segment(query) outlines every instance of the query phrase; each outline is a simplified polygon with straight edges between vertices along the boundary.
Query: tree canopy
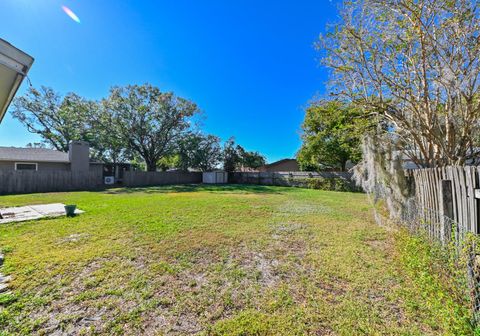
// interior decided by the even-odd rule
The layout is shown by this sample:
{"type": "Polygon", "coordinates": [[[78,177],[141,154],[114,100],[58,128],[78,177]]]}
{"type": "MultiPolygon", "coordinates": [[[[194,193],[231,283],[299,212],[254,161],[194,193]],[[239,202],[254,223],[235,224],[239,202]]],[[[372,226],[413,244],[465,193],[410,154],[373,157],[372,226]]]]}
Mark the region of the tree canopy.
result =
{"type": "Polygon", "coordinates": [[[238,154],[239,160],[238,164],[243,168],[252,169],[254,170],[266,164],[266,159],[262,154],[257,151],[249,151],[245,150],[242,146],[238,145],[237,145],[236,149],[238,154]]]}
{"type": "Polygon", "coordinates": [[[345,2],[339,23],[332,26],[328,33],[321,38],[318,47],[324,55],[322,62],[332,70],[331,90],[338,98],[355,103],[369,112],[371,116],[389,124],[389,132],[394,134],[395,146],[420,166],[427,167],[464,163],[478,155],[477,135],[480,129],[480,100],[478,96],[480,67],[480,14],[477,1],[469,0],[415,0],[355,0],[345,2]]]}
{"type": "Polygon", "coordinates": [[[13,117],[19,120],[31,132],[38,134],[42,138],[43,144],[28,144],[32,147],[48,146],[64,152],[68,152],[70,140],[84,140],[89,142],[92,158],[113,163],[129,162],[138,167],[144,167],[149,171],[154,171],[158,168],[165,170],[175,168],[184,170],[193,169],[203,171],[213,170],[223,164],[227,171],[233,171],[242,167],[257,168],[265,163],[265,159],[260,153],[247,151],[231,138],[222,146],[218,137],[202,133],[193,122],[200,112],[196,104],[183,98],[178,97],[171,92],[162,92],[159,88],[146,84],[111,88],[109,96],[99,101],[91,101],[73,93],[63,96],[52,89],[43,86],[39,89],[30,88],[25,95],[16,99],[14,103],[13,117]]]}
{"type": "Polygon", "coordinates": [[[235,140],[232,136],[224,143],[222,157],[223,165],[223,169],[227,172],[231,172],[235,171],[240,161],[240,158],[238,152],[236,148],[235,140]]]}
{"type": "Polygon", "coordinates": [[[235,143],[235,138],[231,137],[225,143],[223,149],[223,169],[228,172],[232,172],[243,168],[256,169],[261,166],[266,164],[266,160],[264,156],[258,152],[250,151],[245,150],[243,147],[235,143]]]}
{"type": "Polygon", "coordinates": [[[355,163],[360,159],[361,155],[362,125],[364,122],[362,110],[338,101],[320,101],[309,106],[306,110],[305,118],[302,127],[303,132],[302,137],[302,146],[296,157],[302,170],[321,170],[326,168],[333,169],[346,170],[346,165],[349,160],[355,163]]]}
{"type": "Polygon", "coordinates": [[[108,114],[112,116],[113,124],[120,137],[130,148],[141,156],[145,162],[148,171],[155,171],[158,163],[161,158],[170,154],[174,151],[177,143],[185,132],[190,128],[190,118],[199,113],[197,105],[191,101],[175,96],[172,92],[162,93],[159,88],[146,84],[144,85],[131,85],[124,87],[115,87],[111,89],[110,96],[102,102],[108,114]]]}
{"type": "Polygon", "coordinates": [[[409,159],[419,167],[438,167],[452,165],[479,164],[480,101],[479,97],[480,75],[480,13],[477,0],[352,0],[343,2],[339,23],[330,26],[328,33],[321,37],[317,45],[322,55],[322,63],[331,70],[330,91],[335,98],[359,107],[366,112],[364,116],[377,125],[377,129],[366,133],[362,143],[362,159],[355,169],[355,178],[367,192],[378,193],[383,197],[392,217],[400,217],[408,203],[410,195],[409,184],[403,171],[405,159],[409,159]]]}
{"type": "Polygon", "coordinates": [[[70,140],[81,140],[92,141],[92,135],[86,126],[90,113],[94,108],[94,102],[85,99],[74,93],[69,93],[63,97],[52,89],[44,86],[37,89],[30,87],[26,94],[14,100],[12,116],[25,126],[29,132],[34,133],[39,135],[45,143],[60,151],[68,152],[70,140]]]}
{"type": "Polygon", "coordinates": [[[178,164],[182,170],[188,170],[189,168],[196,169],[203,171],[208,171],[217,168],[221,160],[222,154],[222,150],[219,138],[213,135],[207,135],[200,133],[188,133],[178,142],[178,152],[179,162],[178,164]]]}

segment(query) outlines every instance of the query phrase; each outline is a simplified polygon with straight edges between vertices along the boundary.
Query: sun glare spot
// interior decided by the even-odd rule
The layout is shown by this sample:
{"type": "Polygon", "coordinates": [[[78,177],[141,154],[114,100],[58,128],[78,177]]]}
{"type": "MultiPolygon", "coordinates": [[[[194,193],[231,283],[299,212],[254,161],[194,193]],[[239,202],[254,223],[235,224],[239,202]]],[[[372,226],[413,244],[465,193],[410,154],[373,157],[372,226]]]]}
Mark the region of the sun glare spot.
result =
{"type": "Polygon", "coordinates": [[[70,9],[66,6],[62,6],[63,11],[73,20],[78,23],[80,23],[80,20],[78,16],[70,9]]]}

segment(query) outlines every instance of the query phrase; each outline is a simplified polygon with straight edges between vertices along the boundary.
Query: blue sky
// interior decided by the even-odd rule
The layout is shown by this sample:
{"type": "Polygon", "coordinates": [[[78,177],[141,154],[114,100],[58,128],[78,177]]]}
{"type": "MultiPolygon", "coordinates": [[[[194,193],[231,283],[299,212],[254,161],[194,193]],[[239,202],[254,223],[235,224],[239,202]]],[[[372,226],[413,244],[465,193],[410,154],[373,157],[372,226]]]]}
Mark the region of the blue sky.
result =
{"type": "MultiPolygon", "coordinates": [[[[91,99],[99,99],[107,95],[111,85],[141,84],[147,82],[196,102],[205,114],[204,131],[220,136],[224,140],[233,135],[247,150],[257,150],[266,155],[269,161],[294,156],[300,145],[299,137],[304,107],[315,94],[323,94],[327,75],[326,70],[319,66],[313,44],[328,23],[337,20],[337,0],[257,1],[252,0],[232,1],[192,1],[180,0],[160,1],[84,0],[80,1],[34,0],[0,0],[0,36],[36,58],[29,75],[34,86],[47,85],[62,93],[72,91],[91,99]],[[61,9],[62,4],[71,8],[81,20],[79,24],[70,19],[61,9]]],[[[38,139],[8,115],[0,126],[0,146],[23,146],[38,139]]],[[[28,86],[25,82],[20,93],[28,86]]]]}

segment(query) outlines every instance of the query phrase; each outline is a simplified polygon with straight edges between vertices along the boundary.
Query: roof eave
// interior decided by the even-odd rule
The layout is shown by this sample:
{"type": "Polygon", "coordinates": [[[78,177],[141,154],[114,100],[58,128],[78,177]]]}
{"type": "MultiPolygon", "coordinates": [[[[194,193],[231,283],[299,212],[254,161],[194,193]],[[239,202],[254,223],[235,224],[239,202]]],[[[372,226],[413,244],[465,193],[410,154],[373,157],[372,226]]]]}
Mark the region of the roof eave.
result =
{"type": "Polygon", "coordinates": [[[28,72],[34,61],[34,58],[2,39],[0,39],[0,67],[7,76],[0,78],[0,82],[4,79],[4,88],[6,91],[3,99],[0,99],[0,124],[3,119],[7,110],[20,86],[23,80],[27,75],[28,72]]]}

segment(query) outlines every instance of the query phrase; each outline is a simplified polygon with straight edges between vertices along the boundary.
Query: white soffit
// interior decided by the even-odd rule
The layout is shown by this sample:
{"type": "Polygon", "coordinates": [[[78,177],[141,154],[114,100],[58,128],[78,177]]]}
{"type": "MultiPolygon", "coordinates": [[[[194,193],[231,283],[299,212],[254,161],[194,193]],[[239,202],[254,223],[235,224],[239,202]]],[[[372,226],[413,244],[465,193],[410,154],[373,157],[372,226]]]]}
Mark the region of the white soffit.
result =
{"type": "Polygon", "coordinates": [[[31,56],[16,48],[4,40],[0,38],[0,122],[1,122],[14,96],[28,72],[34,60],[31,56]]]}

